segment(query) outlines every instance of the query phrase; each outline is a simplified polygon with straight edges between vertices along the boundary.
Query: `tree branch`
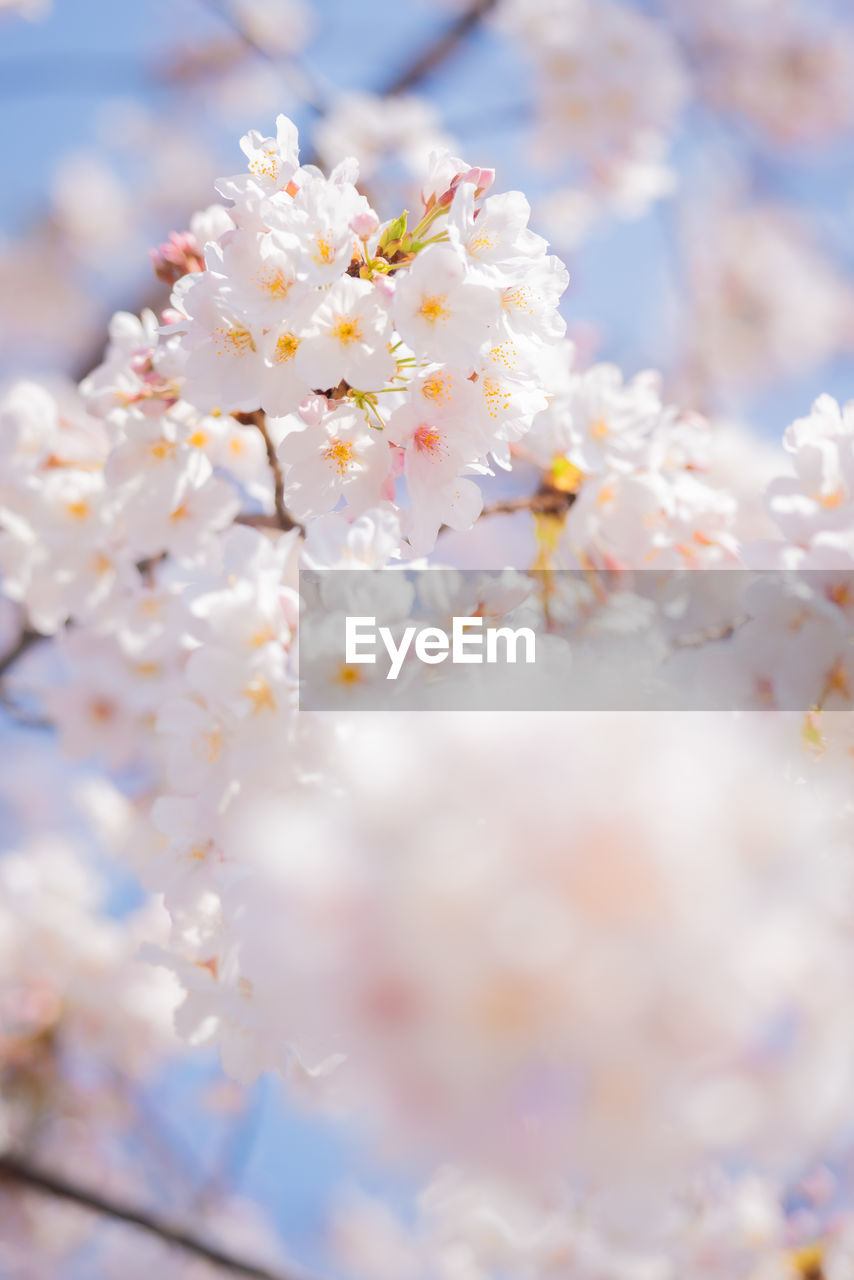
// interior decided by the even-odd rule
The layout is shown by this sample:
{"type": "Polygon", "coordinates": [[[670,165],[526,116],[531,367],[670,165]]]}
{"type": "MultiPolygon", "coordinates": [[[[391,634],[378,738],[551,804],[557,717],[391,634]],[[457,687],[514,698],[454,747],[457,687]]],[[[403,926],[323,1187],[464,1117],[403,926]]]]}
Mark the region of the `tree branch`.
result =
{"type": "MultiPolygon", "coordinates": [[[[416,87],[450,57],[495,6],[498,0],[473,0],[472,4],[439,35],[436,40],[419,54],[384,86],[376,91],[381,96],[389,97],[410,91],[416,87]]],[[[244,42],[246,46],[272,61],[278,60],[254,40],[216,0],[201,0],[205,7],[218,14],[244,42]]],[[[99,337],[97,349],[87,354],[85,359],[78,361],[72,376],[78,381],[100,362],[106,341],[99,337]]],[[[162,287],[132,309],[138,311],[147,306],[156,311],[164,304],[162,287]]],[[[317,111],[322,112],[324,108],[319,91],[312,85],[312,97],[305,100],[317,111]]],[[[309,148],[302,158],[302,164],[317,164],[320,160],[314,148],[309,148]]],[[[310,67],[300,64],[297,69],[309,82],[313,79],[310,67]]]]}
{"type": "Polygon", "coordinates": [[[46,638],[40,633],[26,626],[21,632],[17,640],[4,656],[0,657],[0,678],[6,675],[13,665],[40,640],[46,638]]]}
{"type": "Polygon", "coordinates": [[[259,410],[252,413],[238,413],[233,416],[244,425],[254,425],[260,432],[264,440],[268,463],[274,479],[274,502],[278,527],[286,533],[296,529],[305,534],[304,526],[292,517],[284,502],[284,478],[274,442],[270,436],[266,422],[266,416],[263,411],[259,410]]]}
{"type": "Polygon", "coordinates": [[[435,71],[477,27],[485,16],[495,7],[496,0],[475,0],[472,4],[430,45],[378,92],[385,96],[394,96],[410,91],[435,71]]]}
{"type": "Polygon", "coordinates": [[[528,511],[536,515],[549,515],[557,517],[564,515],[572,505],[575,499],[575,494],[547,486],[538,490],[535,494],[496,501],[483,507],[480,518],[496,515],[513,514],[520,511],[528,511]]]}
{"type": "Polygon", "coordinates": [[[242,513],[235,517],[234,523],[254,528],[280,529],[280,524],[278,515],[263,513],[242,513]]]}
{"type": "Polygon", "coordinates": [[[295,1274],[288,1275],[252,1264],[202,1240],[186,1229],[172,1225],[147,1212],[126,1206],[96,1192],[78,1186],[59,1176],[38,1169],[22,1158],[7,1155],[0,1157],[0,1179],[73,1203],[88,1211],[122,1222],[147,1232],[167,1244],[177,1247],[226,1271],[256,1280],[298,1280],[295,1274]]]}

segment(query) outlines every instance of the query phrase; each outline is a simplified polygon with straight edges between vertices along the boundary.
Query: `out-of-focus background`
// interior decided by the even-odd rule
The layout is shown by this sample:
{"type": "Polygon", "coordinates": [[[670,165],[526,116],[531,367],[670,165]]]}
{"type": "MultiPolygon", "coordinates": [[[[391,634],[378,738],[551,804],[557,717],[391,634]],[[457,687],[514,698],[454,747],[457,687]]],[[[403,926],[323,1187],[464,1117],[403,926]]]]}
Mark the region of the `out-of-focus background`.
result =
{"type": "MultiPolygon", "coordinates": [[[[165,306],[169,291],[153,275],[148,251],[216,199],[213,181],[245,166],[237,141],[251,127],[269,135],[280,111],[298,122],[304,155],[327,167],[352,152],[360,158],[364,188],[383,219],[416,200],[420,174],[432,148],[446,145],[469,163],[497,169],[496,190],[525,190],[533,206],[532,224],[570,265],[571,281],[563,309],[581,361],[614,360],[629,374],[653,366],[664,372],[667,397],[710,413],[738,418],[773,438],[823,390],[847,400],[854,382],[854,14],[845,0],[499,0],[495,3],[325,0],[0,0],[0,383],[30,375],[79,378],[99,361],[111,312],[165,306]]],[[[148,1199],[178,1215],[200,1215],[224,1190],[261,1206],[296,1258],[329,1271],[324,1241],[331,1204],[349,1182],[406,1208],[408,1190],[386,1172],[381,1156],[291,1106],[271,1080],[245,1093],[225,1081],[212,1057],[201,1054],[157,1072],[139,1095],[144,1121],[122,1156],[130,1168],[148,1170],[148,1199]]],[[[137,908],[138,890],[104,857],[108,915],[121,920],[137,908]]],[[[35,727],[30,739],[46,789],[60,756],[35,727]]],[[[0,783],[3,826],[10,833],[20,801],[12,769],[0,783]]],[[[40,798],[43,826],[69,835],[70,815],[40,798]]]]}
{"type": "Polygon", "coordinates": [[[497,168],[497,189],[524,189],[534,205],[533,224],[568,262],[573,276],[564,311],[584,356],[617,360],[627,371],[661,367],[675,390],[701,407],[738,412],[774,434],[822,388],[846,397],[853,337],[850,224],[854,205],[854,30],[845,0],[728,0],[712,7],[698,0],[657,0],[579,5],[572,0],[504,0],[476,5],[476,22],[459,2],[354,5],[344,0],[144,0],[112,5],[92,0],[0,4],[0,145],[4,178],[0,195],[0,374],[86,370],[96,358],[110,311],[164,301],[151,278],[147,251],[214,199],[213,179],[243,167],[237,140],[250,127],[269,133],[280,110],[299,122],[305,152],[329,164],[350,150],[360,154],[365,188],[387,216],[416,189],[419,165],[432,146],[447,141],[467,160],[497,168]],[[403,94],[385,101],[383,91],[402,84],[403,94]]]}

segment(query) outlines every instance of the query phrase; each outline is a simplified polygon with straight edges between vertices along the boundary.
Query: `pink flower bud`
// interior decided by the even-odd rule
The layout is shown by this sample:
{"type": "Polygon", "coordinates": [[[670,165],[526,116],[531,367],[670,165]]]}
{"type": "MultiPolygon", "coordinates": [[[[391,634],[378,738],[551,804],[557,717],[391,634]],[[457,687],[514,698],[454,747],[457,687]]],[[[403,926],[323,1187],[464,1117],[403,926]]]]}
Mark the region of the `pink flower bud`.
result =
{"type": "Polygon", "coordinates": [[[372,209],[368,211],[359,213],[352,218],[349,224],[350,228],[357,237],[361,240],[366,240],[376,232],[379,226],[379,219],[377,215],[372,209]]]}
{"type": "Polygon", "coordinates": [[[199,272],[205,270],[202,250],[192,232],[170,232],[169,240],[149,251],[157,278],[170,285],[187,274],[199,272]]]}
{"type": "Polygon", "coordinates": [[[307,426],[318,426],[328,408],[328,402],[324,396],[311,394],[304,398],[298,407],[298,413],[300,417],[307,426]]]}
{"type": "Polygon", "coordinates": [[[495,170],[474,167],[459,175],[457,181],[460,183],[471,183],[475,185],[476,189],[475,196],[479,196],[489,189],[493,183],[495,178],[495,170]]]}
{"type": "Polygon", "coordinates": [[[395,292],[395,279],[391,276],[380,274],[374,276],[374,286],[378,295],[385,300],[391,301],[395,292]]]}
{"type": "Polygon", "coordinates": [[[438,202],[440,206],[446,207],[451,204],[460,184],[473,184],[476,188],[475,195],[480,196],[492,185],[495,175],[495,169],[484,169],[475,167],[460,171],[454,175],[447,190],[439,196],[438,202]]]}

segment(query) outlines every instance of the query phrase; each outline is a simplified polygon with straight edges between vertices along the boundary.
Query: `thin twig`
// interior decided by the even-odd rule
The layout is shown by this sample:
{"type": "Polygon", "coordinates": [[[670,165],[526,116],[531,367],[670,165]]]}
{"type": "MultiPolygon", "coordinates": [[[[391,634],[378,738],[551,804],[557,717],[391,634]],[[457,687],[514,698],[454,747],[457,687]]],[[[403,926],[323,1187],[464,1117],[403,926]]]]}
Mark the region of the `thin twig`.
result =
{"type": "Polygon", "coordinates": [[[185,1228],[172,1225],[147,1212],[124,1205],[97,1192],[80,1187],[57,1175],[38,1169],[22,1158],[8,1155],[0,1157],[0,1178],[73,1203],[93,1213],[124,1222],[147,1232],[167,1244],[175,1246],[229,1272],[258,1280],[296,1280],[296,1276],[274,1271],[253,1264],[204,1241],[185,1228]]]}
{"type": "Polygon", "coordinates": [[[304,526],[292,517],[284,502],[284,477],[274,443],[269,433],[264,412],[260,410],[250,413],[238,413],[233,416],[244,425],[253,425],[258,429],[264,440],[268,463],[274,479],[274,502],[278,527],[286,533],[296,529],[305,534],[304,526]]]}
{"type": "MultiPolygon", "coordinates": [[[[394,96],[414,89],[450,57],[495,6],[497,0],[474,0],[473,4],[447,27],[436,40],[419,54],[384,86],[376,91],[381,96],[394,96]]],[[[252,38],[228,11],[224,10],[216,0],[201,0],[205,6],[218,14],[246,44],[264,57],[276,61],[276,57],[252,38]]],[[[102,360],[105,340],[100,336],[95,347],[76,363],[72,376],[77,382],[102,360]]],[[[303,76],[312,81],[312,99],[308,99],[303,89],[302,95],[307,104],[322,114],[325,109],[311,69],[301,62],[297,68],[303,76]]],[[[137,312],[145,307],[157,311],[165,304],[162,287],[156,294],[150,293],[133,309],[137,312]]],[[[302,158],[302,164],[317,164],[320,160],[314,148],[309,148],[302,158]]]]}
{"type": "Polygon", "coordinates": [[[328,105],[318,84],[317,75],[309,65],[295,54],[287,51],[271,49],[256,38],[237,14],[219,0],[199,0],[206,10],[217,17],[249,52],[256,54],[275,65],[282,73],[290,73],[299,79],[299,84],[291,83],[290,88],[308,106],[316,112],[324,112],[328,105]]]}
{"type": "Polygon", "coordinates": [[[263,513],[242,513],[235,517],[234,523],[254,528],[280,529],[280,524],[278,515],[263,513]]]}
{"type": "Polygon", "coordinates": [[[499,500],[484,506],[481,512],[481,518],[496,515],[513,514],[520,511],[528,511],[536,515],[562,516],[569,510],[575,499],[575,494],[547,487],[532,495],[499,500]]]}
{"type": "Polygon", "coordinates": [[[10,722],[19,728],[41,731],[51,730],[55,727],[52,721],[45,718],[32,715],[21,708],[0,689],[0,709],[10,722]]]}
{"type": "Polygon", "coordinates": [[[473,4],[466,10],[430,45],[378,92],[384,96],[393,96],[407,92],[416,87],[439,67],[475,29],[495,6],[497,0],[474,0],[473,4]]]}
{"type": "Polygon", "coordinates": [[[13,665],[40,640],[44,638],[40,633],[26,626],[20,633],[18,638],[11,648],[0,660],[0,678],[6,675],[13,665]]]}

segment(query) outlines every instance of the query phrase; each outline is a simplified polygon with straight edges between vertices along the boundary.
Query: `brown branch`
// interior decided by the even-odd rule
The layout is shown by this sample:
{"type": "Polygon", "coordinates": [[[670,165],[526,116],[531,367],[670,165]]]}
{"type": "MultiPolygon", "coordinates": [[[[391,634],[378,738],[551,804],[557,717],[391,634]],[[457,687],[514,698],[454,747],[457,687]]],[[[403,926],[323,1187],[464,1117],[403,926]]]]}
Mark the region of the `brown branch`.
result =
{"type": "Polygon", "coordinates": [[[266,416],[261,409],[250,413],[238,413],[233,416],[244,425],[252,425],[258,429],[264,440],[268,463],[274,479],[274,502],[278,527],[286,533],[296,529],[304,535],[304,526],[292,517],[284,502],[284,478],[274,443],[269,433],[266,422],[266,416]]]}
{"type": "MultiPolygon", "coordinates": [[[[434,72],[451,56],[495,6],[498,0],[473,0],[472,5],[457,18],[425,49],[387,83],[376,91],[379,96],[390,97],[411,91],[434,72]]],[[[215,0],[201,0],[205,7],[218,14],[250,49],[274,62],[280,60],[255,41],[236,19],[215,0]]],[[[77,382],[101,362],[106,339],[100,338],[96,349],[86,353],[85,357],[77,362],[72,375],[77,382]]],[[[162,289],[155,295],[151,293],[132,310],[138,311],[147,306],[156,311],[160,310],[165,303],[162,289]]],[[[313,147],[302,158],[302,164],[318,164],[320,159],[313,147]]],[[[312,80],[309,66],[299,64],[298,69],[305,78],[312,80]]],[[[322,102],[316,100],[309,104],[322,114],[325,108],[322,102]]]]}
{"type": "Polygon", "coordinates": [[[0,1157],[0,1179],[73,1203],[90,1212],[123,1222],[149,1233],[167,1244],[177,1247],[226,1271],[257,1280],[296,1280],[294,1273],[290,1276],[255,1265],[204,1241],[187,1229],[170,1224],[147,1212],[124,1205],[98,1192],[80,1187],[57,1175],[40,1170],[23,1158],[8,1155],[0,1157]]]}
{"type": "Polygon", "coordinates": [[[269,529],[280,529],[280,524],[278,515],[263,513],[242,513],[235,517],[234,523],[254,528],[269,529]]]}
{"type": "Polygon", "coordinates": [[[496,501],[483,507],[480,518],[496,515],[513,514],[520,511],[528,511],[535,515],[549,515],[557,517],[563,516],[573,504],[576,495],[550,487],[542,487],[536,494],[496,501]]]}
{"type": "Polygon", "coordinates": [[[42,731],[51,730],[55,727],[52,721],[42,717],[32,715],[19,707],[17,703],[0,689],[0,707],[8,719],[18,727],[22,728],[42,731]]]}
{"type": "Polygon", "coordinates": [[[474,0],[473,4],[460,15],[440,36],[378,92],[384,96],[394,96],[410,91],[435,71],[477,27],[485,16],[495,7],[496,0],[474,0]]]}
{"type": "Polygon", "coordinates": [[[0,658],[0,678],[6,675],[13,665],[40,640],[46,638],[38,632],[26,626],[21,632],[17,640],[4,656],[0,658]]]}

